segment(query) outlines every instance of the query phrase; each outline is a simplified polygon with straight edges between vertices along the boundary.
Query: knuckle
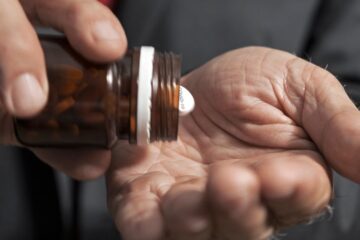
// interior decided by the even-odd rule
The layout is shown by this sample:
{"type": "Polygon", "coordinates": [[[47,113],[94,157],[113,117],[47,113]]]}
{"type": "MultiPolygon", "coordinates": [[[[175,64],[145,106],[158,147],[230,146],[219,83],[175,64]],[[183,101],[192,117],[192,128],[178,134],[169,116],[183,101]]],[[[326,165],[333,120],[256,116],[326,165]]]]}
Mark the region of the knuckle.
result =
{"type": "Polygon", "coordinates": [[[111,13],[108,9],[97,3],[97,1],[74,1],[65,8],[65,12],[66,20],[67,23],[72,24],[80,22],[84,23],[88,23],[94,20],[99,18],[99,16],[103,16],[107,14],[107,10],[111,13]],[[93,15],[95,11],[97,14],[93,15]]]}
{"type": "Polygon", "coordinates": [[[257,197],[259,190],[259,183],[256,177],[251,175],[244,172],[241,178],[231,178],[223,180],[222,176],[218,176],[214,175],[213,179],[210,179],[209,186],[209,193],[212,197],[211,202],[212,200],[213,204],[220,208],[222,212],[232,212],[231,206],[237,205],[239,199],[248,199],[246,200],[254,199],[257,197]],[[227,191],[224,189],[241,189],[241,191],[227,191]],[[225,185],[228,188],[224,188],[225,185]]]}
{"type": "Polygon", "coordinates": [[[43,55],[41,54],[42,50],[39,43],[33,30],[27,29],[20,29],[16,32],[9,33],[4,41],[0,42],[0,66],[6,65],[10,63],[18,65],[23,64],[28,64],[27,59],[31,59],[32,64],[35,61],[43,60],[43,55]],[[21,61],[18,60],[21,58],[21,61]],[[26,39],[26,41],[23,40],[26,39]]]}
{"type": "Polygon", "coordinates": [[[89,21],[94,18],[94,9],[88,5],[90,4],[94,5],[94,2],[90,2],[88,1],[84,2],[80,1],[75,1],[68,5],[68,6],[65,11],[66,21],[67,23],[71,24],[75,24],[79,22],[84,22],[89,21]]]}
{"type": "Polygon", "coordinates": [[[269,193],[266,194],[273,197],[269,198],[281,199],[286,202],[295,203],[299,207],[303,206],[308,209],[310,205],[314,209],[320,208],[329,202],[331,193],[331,187],[330,178],[326,169],[320,162],[320,158],[317,154],[309,152],[307,156],[303,156],[296,161],[290,162],[288,160],[284,161],[279,161],[276,163],[271,163],[263,168],[272,173],[271,175],[267,175],[263,184],[264,189],[269,193]],[[307,204],[297,204],[303,201],[305,199],[307,204]],[[289,169],[293,169],[293,171],[288,170],[284,170],[285,168],[289,169]]]}
{"type": "Polygon", "coordinates": [[[211,197],[210,203],[215,210],[220,214],[226,216],[232,216],[236,212],[242,212],[248,206],[255,202],[259,201],[260,189],[260,183],[257,175],[248,169],[244,168],[237,168],[233,166],[227,166],[225,167],[221,167],[214,172],[210,177],[208,185],[209,191],[208,191],[211,197]],[[240,176],[242,177],[235,177],[240,176]]]}
{"type": "Polygon", "coordinates": [[[76,22],[83,17],[84,11],[84,5],[78,2],[74,2],[74,3],[69,5],[66,10],[66,16],[70,23],[71,22],[76,22]]]}
{"type": "Polygon", "coordinates": [[[10,57],[14,56],[16,54],[28,55],[30,54],[34,51],[34,47],[29,47],[31,46],[27,41],[23,41],[23,39],[19,40],[18,36],[10,36],[12,35],[8,36],[8,40],[0,44],[0,58],[6,60],[10,57]]]}
{"type": "Polygon", "coordinates": [[[325,208],[329,204],[331,197],[332,189],[331,191],[331,186],[329,178],[325,172],[321,173],[317,171],[313,171],[312,176],[308,175],[302,176],[303,180],[297,184],[297,196],[298,197],[294,196],[294,202],[304,201],[305,198],[306,204],[303,204],[300,210],[305,213],[307,212],[310,214],[318,212],[325,208]]]}
{"type": "Polygon", "coordinates": [[[296,171],[284,171],[283,163],[269,170],[276,176],[276,183],[271,186],[273,191],[277,191],[278,193],[275,202],[270,202],[271,208],[274,210],[272,216],[272,224],[277,228],[288,227],[300,223],[306,222],[320,215],[328,205],[331,197],[331,186],[329,176],[323,166],[316,163],[312,160],[320,157],[312,154],[311,159],[297,159],[302,162],[306,161],[309,163],[305,169],[305,165],[299,166],[296,164],[288,167],[300,169],[296,171]],[[288,209],[283,207],[284,205],[293,206],[288,209]]]}
{"type": "MultiPolygon", "coordinates": [[[[23,41],[24,37],[20,38],[12,38],[6,41],[6,43],[0,44],[0,87],[6,88],[11,81],[13,79],[20,74],[27,72],[34,74],[43,74],[44,70],[44,57],[42,53],[42,49],[36,41],[23,41]],[[18,40],[21,39],[21,41],[18,40]]],[[[5,96],[2,96],[3,101],[5,96]]]]}

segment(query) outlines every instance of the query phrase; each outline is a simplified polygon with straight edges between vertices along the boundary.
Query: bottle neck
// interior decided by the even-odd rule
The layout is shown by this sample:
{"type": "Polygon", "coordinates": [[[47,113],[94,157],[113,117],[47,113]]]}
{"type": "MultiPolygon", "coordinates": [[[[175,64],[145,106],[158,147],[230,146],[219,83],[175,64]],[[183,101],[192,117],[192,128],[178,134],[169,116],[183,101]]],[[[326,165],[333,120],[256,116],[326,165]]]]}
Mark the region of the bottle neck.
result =
{"type": "Polygon", "coordinates": [[[113,64],[110,68],[110,74],[113,79],[112,84],[112,88],[116,97],[116,106],[115,113],[117,138],[122,139],[128,139],[130,143],[143,144],[155,141],[167,141],[176,140],[178,132],[179,106],[179,94],[180,88],[179,84],[181,73],[181,61],[179,56],[171,53],[158,53],[148,47],[142,47],[129,50],[123,59],[113,64]]]}
{"type": "Polygon", "coordinates": [[[180,57],[172,53],[156,53],[154,60],[154,72],[152,82],[152,98],[151,131],[151,141],[170,141],[177,140],[179,116],[179,97],[180,85],[179,85],[181,73],[181,62],[180,57]]]}

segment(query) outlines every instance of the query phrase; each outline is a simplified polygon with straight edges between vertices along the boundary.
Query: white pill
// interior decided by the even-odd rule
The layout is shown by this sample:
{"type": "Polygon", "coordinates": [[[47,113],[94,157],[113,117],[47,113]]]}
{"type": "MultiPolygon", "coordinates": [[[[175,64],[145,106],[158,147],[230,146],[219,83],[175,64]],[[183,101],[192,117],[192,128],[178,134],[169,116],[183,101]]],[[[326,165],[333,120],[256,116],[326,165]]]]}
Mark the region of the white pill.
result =
{"type": "Polygon", "coordinates": [[[192,112],[195,106],[195,102],[193,97],[189,91],[185,88],[181,86],[180,87],[179,106],[179,115],[182,116],[188,115],[188,114],[192,112]]]}

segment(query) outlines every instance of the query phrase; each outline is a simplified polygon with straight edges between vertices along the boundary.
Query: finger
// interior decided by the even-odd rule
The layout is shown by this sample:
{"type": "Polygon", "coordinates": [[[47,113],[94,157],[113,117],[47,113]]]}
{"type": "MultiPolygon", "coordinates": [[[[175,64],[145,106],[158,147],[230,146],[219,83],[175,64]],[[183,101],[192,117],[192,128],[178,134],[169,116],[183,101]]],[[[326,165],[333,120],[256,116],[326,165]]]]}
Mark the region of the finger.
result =
{"type": "Polygon", "coordinates": [[[44,59],[40,45],[37,39],[36,34],[27,19],[18,1],[12,1],[0,0],[0,34],[1,38],[0,45],[0,84],[2,101],[7,111],[12,114],[19,117],[28,117],[33,115],[40,111],[46,103],[48,88],[45,69],[44,59]]]}
{"type": "Polygon", "coordinates": [[[360,166],[359,162],[360,150],[360,114],[345,92],[344,89],[335,77],[325,70],[299,59],[296,59],[288,64],[288,89],[298,89],[291,94],[296,95],[300,95],[303,100],[302,106],[297,106],[301,111],[302,116],[300,120],[307,131],[325,156],[326,160],[330,162],[331,166],[345,176],[350,178],[355,181],[360,182],[360,166]]]}
{"type": "Polygon", "coordinates": [[[94,179],[103,175],[108,168],[110,164],[111,155],[110,151],[106,150],[87,149],[32,149],[33,152],[42,160],[54,168],[74,178],[79,180],[83,180],[94,179]]]}
{"type": "Polygon", "coordinates": [[[163,218],[159,202],[164,194],[173,183],[174,179],[166,174],[158,172],[134,175],[133,178],[129,178],[126,182],[122,182],[122,178],[115,169],[111,167],[107,176],[108,199],[110,212],[111,212],[117,228],[120,232],[124,240],[155,240],[162,239],[165,235],[165,230],[163,218]]]}
{"type": "Polygon", "coordinates": [[[192,178],[182,182],[178,183],[172,186],[171,189],[164,197],[161,204],[167,230],[168,238],[174,240],[186,240],[190,239],[195,240],[208,240],[211,236],[211,222],[207,207],[205,192],[206,180],[205,178],[192,178]]]}
{"type": "Polygon", "coordinates": [[[261,186],[261,194],[264,200],[265,204],[270,210],[272,214],[271,219],[272,223],[277,229],[308,221],[313,217],[318,215],[325,210],[331,196],[331,187],[330,178],[326,169],[322,162],[321,156],[314,152],[310,151],[305,152],[295,151],[293,152],[280,155],[276,154],[271,155],[262,160],[257,164],[253,166],[254,170],[259,178],[261,186]]]}
{"type": "Polygon", "coordinates": [[[144,194],[137,194],[129,194],[124,197],[123,201],[120,202],[115,210],[118,213],[114,216],[114,220],[118,229],[122,236],[122,239],[127,240],[155,240],[162,239],[164,235],[164,225],[159,205],[159,201],[157,197],[153,194],[148,193],[144,194]]]}
{"type": "Polygon", "coordinates": [[[261,203],[260,196],[260,182],[254,172],[240,165],[227,164],[222,166],[220,165],[212,167],[210,171],[208,186],[208,191],[211,209],[215,220],[216,230],[215,235],[220,239],[237,239],[256,240],[265,239],[271,235],[272,230],[267,224],[267,212],[265,208],[261,203]]]}
{"type": "MultiPolygon", "coordinates": [[[[88,149],[31,149],[40,159],[54,168],[78,180],[85,180],[94,179],[103,175],[110,165],[111,152],[106,150],[88,149]]],[[[0,144],[9,145],[19,145],[14,133],[13,118],[8,114],[0,109],[0,125],[1,127],[0,144]]]]}
{"type": "Polygon", "coordinates": [[[58,1],[38,0],[33,12],[37,13],[35,18],[43,24],[52,26],[65,33],[69,41],[76,50],[89,59],[95,61],[110,61],[120,57],[125,53],[127,46],[127,42],[124,31],[118,20],[110,10],[102,4],[97,1],[91,0],[62,0],[58,1]]]}

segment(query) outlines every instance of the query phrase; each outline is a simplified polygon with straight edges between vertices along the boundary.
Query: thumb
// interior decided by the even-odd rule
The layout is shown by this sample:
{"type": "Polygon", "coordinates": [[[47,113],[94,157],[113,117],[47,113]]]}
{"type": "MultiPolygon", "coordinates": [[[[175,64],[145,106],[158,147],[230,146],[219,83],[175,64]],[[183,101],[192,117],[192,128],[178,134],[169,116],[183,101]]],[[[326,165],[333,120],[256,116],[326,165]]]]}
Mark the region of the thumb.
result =
{"type": "Polygon", "coordinates": [[[360,182],[360,113],[347,95],[344,89],[338,80],[331,74],[325,70],[312,64],[300,60],[293,63],[290,67],[296,69],[303,69],[301,76],[304,83],[301,120],[304,127],[316,144],[331,166],[341,174],[357,182],[360,182]]]}

